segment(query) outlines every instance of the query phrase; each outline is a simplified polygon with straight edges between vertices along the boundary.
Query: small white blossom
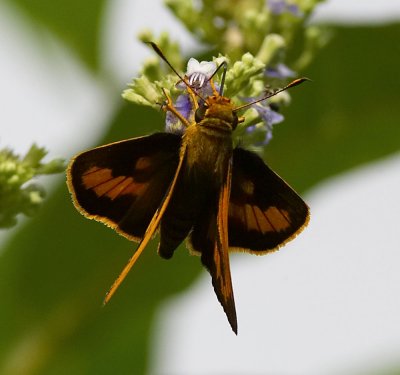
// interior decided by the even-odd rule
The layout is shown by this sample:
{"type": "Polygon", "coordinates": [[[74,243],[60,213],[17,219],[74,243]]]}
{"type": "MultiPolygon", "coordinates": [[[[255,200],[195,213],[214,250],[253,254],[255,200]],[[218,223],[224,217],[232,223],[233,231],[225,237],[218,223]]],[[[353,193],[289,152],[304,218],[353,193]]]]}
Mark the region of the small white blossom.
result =
{"type": "Polygon", "coordinates": [[[189,79],[189,84],[196,89],[202,88],[212,76],[216,69],[216,65],[214,62],[202,61],[200,62],[194,58],[190,58],[187,65],[187,70],[186,74],[189,79]]]}

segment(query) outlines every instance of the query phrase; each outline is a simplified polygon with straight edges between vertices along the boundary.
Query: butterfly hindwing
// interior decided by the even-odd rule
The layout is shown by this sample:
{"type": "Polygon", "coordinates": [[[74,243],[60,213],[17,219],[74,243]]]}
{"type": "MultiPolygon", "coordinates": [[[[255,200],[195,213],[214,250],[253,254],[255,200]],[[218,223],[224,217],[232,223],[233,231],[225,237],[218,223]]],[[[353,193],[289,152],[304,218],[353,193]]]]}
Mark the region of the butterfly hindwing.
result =
{"type": "Polygon", "coordinates": [[[237,320],[231,275],[229,257],[228,221],[229,204],[231,188],[232,170],[232,159],[229,159],[226,178],[220,190],[218,199],[217,222],[217,241],[215,242],[213,256],[213,266],[216,268],[211,273],[213,281],[213,286],[219,300],[223,307],[233,331],[237,334],[237,320]]]}
{"type": "Polygon", "coordinates": [[[131,240],[141,240],[155,212],[160,205],[173,178],[179,162],[179,152],[181,144],[181,136],[169,133],[156,133],[151,135],[113,143],[84,152],[76,156],[71,162],[68,169],[68,185],[73,197],[74,202],[78,209],[88,217],[103,222],[131,240]]]}
{"type": "Polygon", "coordinates": [[[228,214],[232,160],[227,160],[226,176],[222,184],[211,200],[206,204],[192,230],[189,241],[189,247],[196,253],[201,255],[201,260],[203,264],[211,274],[214,291],[226,314],[233,331],[237,334],[237,318],[230,270],[228,240],[228,214]]]}
{"type": "Polygon", "coordinates": [[[309,208],[293,189],[269,168],[259,156],[252,152],[237,147],[233,153],[233,164],[232,183],[229,210],[229,247],[233,250],[252,252],[256,254],[261,254],[276,249],[296,236],[307,224],[309,217],[309,208]]]}

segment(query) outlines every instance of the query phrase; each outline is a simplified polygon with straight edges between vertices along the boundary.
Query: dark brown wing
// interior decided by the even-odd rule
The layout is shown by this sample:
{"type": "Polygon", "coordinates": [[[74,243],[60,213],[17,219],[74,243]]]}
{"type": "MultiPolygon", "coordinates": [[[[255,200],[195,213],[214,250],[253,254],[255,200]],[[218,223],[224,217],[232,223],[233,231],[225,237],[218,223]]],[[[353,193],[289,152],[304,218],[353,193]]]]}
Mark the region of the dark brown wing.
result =
{"type": "Polygon", "coordinates": [[[309,218],[309,208],[293,189],[289,186],[265,164],[259,156],[251,152],[236,147],[233,153],[233,164],[232,183],[229,210],[229,247],[233,250],[243,251],[260,254],[276,249],[295,237],[307,225],[309,218]]]}
{"type": "Polygon", "coordinates": [[[201,261],[211,274],[213,287],[218,299],[222,306],[225,312],[233,331],[237,334],[237,320],[231,276],[229,260],[228,243],[228,214],[231,174],[231,161],[229,161],[229,167],[225,170],[227,171],[226,178],[220,189],[204,210],[197,223],[195,224],[189,240],[189,246],[195,252],[201,254],[201,261]]]}
{"type": "Polygon", "coordinates": [[[108,303],[114,294],[146,247],[151,238],[157,229],[164,214],[168,206],[175,189],[182,168],[183,162],[185,158],[186,152],[186,145],[183,145],[180,150],[179,162],[175,172],[172,180],[168,187],[160,205],[154,214],[137,249],[113,284],[108,292],[105,297],[104,304],[108,303]]]}
{"type": "Polygon", "coordinates": [[[131,240],[141,240],[154,214],[159,207],[173,178],[179,162],[179,152],[181,144],[181,137],[177,135],[168,133],[156,133],[151,135],[118,142],[96,148],[77,155],[70,163],[67,174],[68,186],[71,192],[75,206],[86,216],[104,223],[131,240]]]}

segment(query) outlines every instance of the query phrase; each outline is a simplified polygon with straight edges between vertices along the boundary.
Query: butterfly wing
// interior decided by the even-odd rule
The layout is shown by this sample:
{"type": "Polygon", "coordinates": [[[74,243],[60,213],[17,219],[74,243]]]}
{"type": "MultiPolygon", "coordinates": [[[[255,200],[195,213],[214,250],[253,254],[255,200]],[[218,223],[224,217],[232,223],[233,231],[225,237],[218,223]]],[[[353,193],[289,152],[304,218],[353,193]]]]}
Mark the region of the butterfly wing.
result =
{"type": "Polygon", "coordinates": [[[180,151],[179,162],[172,180],[167,189],[159,206],[153,216],[142,238],[136,251],[130,259],[107,293],[104,302],[105,305],[110,300],[133,266],[144,250],[153,235],[157,229],[164,214],[168,206],[175,189],[185,158],[186,152],[186,145],[182,145],[180,151]]]}
{"type": "Polygon", "coordinates": [[[79,154],[72,160],[68,168],[67,175],[68,187],[71,192],[75,206],[86,216],[104,223],[129,239],[138,241],[142,238],[154,214],[159,207],[173,178],[179,162],[179,155],[181,143],[181,136],[169,133],[156,133],[151,135],[109,144],[79,154]]]}
{"type": "Polygon", "coordinates": [[[232,161],[228,160],[229,164],[226,169],[226,178],[217,195],[218,199],[211,200],[196,223],[190,236],[189,243],[189,247],[196,253],[200,253],[202,263],[210,272],[215,293],[225,312],[233,331],[237,334],[237,320],[231,276],[229,260],[228,241],[228,216],[232,161]]]}
{"type": "Polygon", "coordinates": [[[237,147],[233,153],[233,165],[232,182],[229,209],[229,249],[261,254],[268,252],[278,248],[295,237],[307,225],[309,218],[309,208],[293,189],[289,186],[265,164],[261,158],[254,153],[237,147]]]}

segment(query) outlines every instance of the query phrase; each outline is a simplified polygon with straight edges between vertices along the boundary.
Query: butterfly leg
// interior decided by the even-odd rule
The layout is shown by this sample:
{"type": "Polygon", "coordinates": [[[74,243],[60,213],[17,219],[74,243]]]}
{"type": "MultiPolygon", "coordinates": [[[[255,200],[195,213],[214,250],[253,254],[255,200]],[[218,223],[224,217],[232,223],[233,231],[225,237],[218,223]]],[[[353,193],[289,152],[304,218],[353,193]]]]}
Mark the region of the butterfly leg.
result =
{"type": "Polygon", "coordinates": [[[209,82],[213,92],[213,95],[219,95],[218,91],[217,91],[214,83],[212,79],[211,78],[209,82]]]}
{"type": "Polygon", "coordinates": [[[199,107],[196,95],[193,90],[189,85],[187,88],[187,89],[189,96],[190,96],[193,107],[193,109],[195,112],[198,108],[199,107]]]}
{"type": "Polygon", "coordinates": [[[166,98],[166,101],[163,107],[166,112],[169,111],[173,113],[184,125],[184,126],[188,127],[190,124],[190,122],[174,107],[173,102],[170,96],[166,91],[164,88],[162,90],[166,98]]]}

